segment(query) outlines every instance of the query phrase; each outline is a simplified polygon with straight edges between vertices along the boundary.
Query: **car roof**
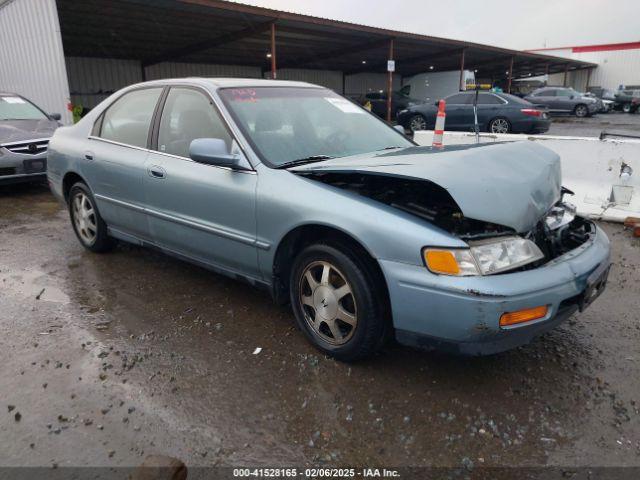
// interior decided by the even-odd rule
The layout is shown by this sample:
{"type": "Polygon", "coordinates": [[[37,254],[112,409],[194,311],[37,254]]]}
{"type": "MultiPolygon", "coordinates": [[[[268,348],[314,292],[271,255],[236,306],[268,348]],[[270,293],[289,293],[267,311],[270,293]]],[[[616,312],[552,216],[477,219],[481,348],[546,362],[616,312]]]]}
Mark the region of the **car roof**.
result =
{"type": "Polygon", "coordinates": [[[263,87],[293,87],[316,88],[327,88],[317,85],[311,84],[306,82],[282,80],[275,80],[255,78],[224,78],[192,77],[178,78],[156,80],[138,84],[138,86],[143,85],[161,85],[182,84],[186,83],[204,85],[216,88],[240,88],[263,87]]]}

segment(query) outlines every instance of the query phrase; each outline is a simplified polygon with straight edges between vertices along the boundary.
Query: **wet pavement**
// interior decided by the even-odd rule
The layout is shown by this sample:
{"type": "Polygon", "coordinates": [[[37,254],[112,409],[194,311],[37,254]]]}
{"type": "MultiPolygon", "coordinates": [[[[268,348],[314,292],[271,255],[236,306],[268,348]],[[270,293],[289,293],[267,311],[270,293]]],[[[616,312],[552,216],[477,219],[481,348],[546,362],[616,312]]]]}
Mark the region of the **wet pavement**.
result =
{"type": "Polygon", "coordinates": [[[147,454],[172,455],[191,465],[465,466],[537,465],[582,466],[640,466],[640,242],[620,225],[602,224],[612,240],[614,263],[607,290],[589,309],[527,347],[487,358],[462,358],[418,351],[393,345],[369,361],[349,366],[324,357],[311,347],[296,328],[289,309],[273,305],[267,293],[152,251],[122,244],[113,253],[98,255],[84,251],[75,238],[66,213],[43,187],[17,186],[0,190],[0,464],[40,466],[92,465],[105,466],[138,465],[147,454]]]}
{"type": "Polygon", "coordinates": [[[583,136],[586,137],[599,137],[602,132],[615,133],[640,137],[640,113],[629,114],[616,111],[608,113],[602,113],[586,118],[578,118],[571,116],[554,116],[551,126],[547,134],[552,135],[583,136]]]}

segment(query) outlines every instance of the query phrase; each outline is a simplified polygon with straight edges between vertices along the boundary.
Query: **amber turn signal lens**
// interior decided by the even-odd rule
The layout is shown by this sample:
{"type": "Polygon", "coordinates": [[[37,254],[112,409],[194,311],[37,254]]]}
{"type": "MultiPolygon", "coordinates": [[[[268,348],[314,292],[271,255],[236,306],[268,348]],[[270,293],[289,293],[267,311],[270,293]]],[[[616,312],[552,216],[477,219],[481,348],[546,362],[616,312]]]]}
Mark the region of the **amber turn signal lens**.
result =
{"type": "Polygon", "coordinates": [[[540,307],[531,308],[502,314],[500,318],[500,326],[508,326],[518,324],[543,318],[547,315],[548,310],[548,306],[538,306],[540,307]]]}
{"type": "Polygon", "coordinates": [[[425,252],[425,260],[429,269],[435,273],[442,273],[452,275],[457,275],[460,271],[458,264],[452,252],[443,250],[429,250],[425,252]]]}

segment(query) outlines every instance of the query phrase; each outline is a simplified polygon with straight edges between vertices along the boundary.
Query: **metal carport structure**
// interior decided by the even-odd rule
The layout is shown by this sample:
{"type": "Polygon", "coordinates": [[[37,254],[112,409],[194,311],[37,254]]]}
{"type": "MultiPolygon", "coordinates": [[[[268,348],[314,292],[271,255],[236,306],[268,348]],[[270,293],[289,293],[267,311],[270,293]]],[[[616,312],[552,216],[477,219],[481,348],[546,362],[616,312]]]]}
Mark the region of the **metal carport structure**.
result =
{"type": "MultiPolygon", "coordinates": [[[[14,29],[14,35],[29,35],[21,32],[33,27],[33,18],[45,4],[55,4],[55,15],[46,16],[47,20],[60,22],[51,29],[60,36],[71,96],[85,98],[85,104],[95,103],[86,96],[95,95],[98,100],[129,83],[165,76],[191,75],[276,77],[310,81],[323,84],[342,93],[353,93],[354,79],[375,75],[375,84],[390,92],[406,77],[422,72],[461,70],[477,70],[478,77],[503,84],[509,91],[512,79],[539,75],[594,68],[596,64],[545,55],[385,29],[216,0],[11,0],[0,6],[0,27],[4,10],[10,10],[13,3],[27,5],[22,14],[14,16],[14,21],[24,22],[24,29],[14,29]],[[389,59],[395,60],[395,74],[386,71],[389,59]]],[[[20,65],[20,59],[12,58],[14,64],[20,65]]]]}

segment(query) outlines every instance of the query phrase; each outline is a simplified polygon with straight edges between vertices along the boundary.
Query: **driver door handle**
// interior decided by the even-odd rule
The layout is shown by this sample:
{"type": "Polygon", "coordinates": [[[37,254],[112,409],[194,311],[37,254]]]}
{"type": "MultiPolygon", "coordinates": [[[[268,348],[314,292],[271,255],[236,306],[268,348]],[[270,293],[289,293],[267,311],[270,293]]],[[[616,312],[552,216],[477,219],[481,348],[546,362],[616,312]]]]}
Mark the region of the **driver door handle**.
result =
{"type": "Polygon", "coordinates": [[[153,178],[159,179],[163,179],[166,178],[166,170],[160,166],[156,165],[152,165],[148,167],[148,174],[153,178]]]}

